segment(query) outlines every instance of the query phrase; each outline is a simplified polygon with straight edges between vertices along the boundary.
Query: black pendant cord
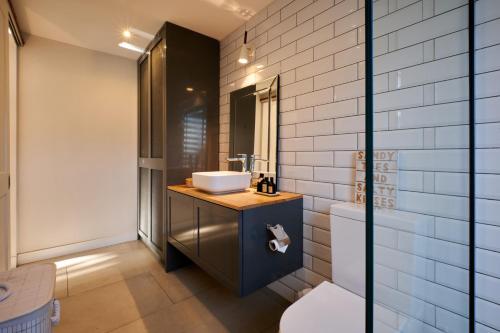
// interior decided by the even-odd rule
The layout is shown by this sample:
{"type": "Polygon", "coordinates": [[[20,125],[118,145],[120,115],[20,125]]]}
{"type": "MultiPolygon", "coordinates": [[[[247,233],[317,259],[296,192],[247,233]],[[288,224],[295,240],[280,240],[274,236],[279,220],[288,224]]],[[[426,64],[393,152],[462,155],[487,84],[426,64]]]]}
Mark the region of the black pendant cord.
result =
{"type": "Polygon", "coordinates": [[[366,229],[365,235],[366,239],[366,247],[365,251],[366,259],[366,276],[365,281],[366,285],[365,296],[365,321],[366,333],[373,333],[374,309],[374,245],[374,232],[373,177],[373,29],[372,0],[365,0],[365,159],[366,165],[365,169],[366,193],[366,205],[365,209],[366,229]]]}
{"type": "Polygon", "coordinates": [[[475,175],[476,171],[475,160],[475,0],[469,0],[468,9],[468,35],[469,43],[468,52],[469,84],[469,333],[475,332],[475,195],[475,175]]]}

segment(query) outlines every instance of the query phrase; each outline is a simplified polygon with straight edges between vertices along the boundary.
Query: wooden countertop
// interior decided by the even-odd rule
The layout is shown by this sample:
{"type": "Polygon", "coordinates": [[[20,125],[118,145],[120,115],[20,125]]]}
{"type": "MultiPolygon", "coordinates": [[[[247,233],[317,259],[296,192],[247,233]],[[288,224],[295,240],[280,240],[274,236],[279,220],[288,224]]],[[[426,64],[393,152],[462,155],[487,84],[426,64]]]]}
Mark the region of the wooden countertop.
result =
{"type": "Polygon", "coordinates": [[[214,195],[194,188],[188,187],[184,185],[175,185],[171,186],[168,186],[168,189],[179,193],[203,200],[236,210],[244,210],[258,207],[268,205],[285,202],[302,198],[301,194],[282,192],[281,191],[279,196],[269,197],[255,194],[255,189],[248,189],[244,192],[214,195]]]}

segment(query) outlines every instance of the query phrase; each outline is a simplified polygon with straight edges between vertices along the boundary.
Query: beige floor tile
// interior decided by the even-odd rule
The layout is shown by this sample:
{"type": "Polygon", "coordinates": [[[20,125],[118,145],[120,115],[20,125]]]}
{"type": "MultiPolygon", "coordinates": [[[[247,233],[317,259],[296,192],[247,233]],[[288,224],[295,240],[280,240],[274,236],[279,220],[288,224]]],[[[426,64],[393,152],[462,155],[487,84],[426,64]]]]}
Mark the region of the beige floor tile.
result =
{"type": "Polygon", "coordinates": [[[165,332],[172,333],[178,333],[182,332],[181,318],[174,318],[168,310],[163,309],[150,315],[144,317],[116,329],[110,332],[117,333],[161,333],[165,332]]]}
{"type": "Polygon", "coordinates": [[[279,333],[279,322],[278,322],[274,324],[261,332],[262,333],[279,333]]]}
{"type": "Polygon", "coordinates": [[[61,298],[68,295],[72,295],[133,277],[149,271],[154,267],[158,269],[162,267],[158,260],[146,247],[141,241],[133,241],[102,248],[54,258],[28,264],[29,265],[43,263],[53,263],[57,265],[56,297],[61,298]]]}
{"type": "Polygon", "coordinates": [[[135,321],[129,324],[119,328],[115,332],[147,332],[151,333],[162,332],[176,333],[189,331],[195,327],[199,326],[209,321],[209,315],[206,310],[199,306],[193,297],[193,301],[188,303],[187,300],[164,309],[135,321]]]}
{"type": "Polygon", "coordinates": [[[163,267],[154,267],[151,271],[151,273],[165,292],[167,293],[174,303],[177,303],[201,292],[206,290],[220,286],[219,283],[212,278],[195,265],[191,265],[175,271],[174,272],[166,273],[163,267]]]}
{"type": "Polygon", "coordinates": [[[221,323],[216,321],[208,324],[202,324],[198,326],[192,328],[187,331],[183,331],[183,333],[188,333],[186,332],[193,333],[230,333],[232,332],[245,333],[249,332],[254,333],[257,331],[251,330],[247,330],[247,328],[240,327],[237,331],[231,331],[231,328],[229,328],[225,326],[221,323]]]}
{"type": "Polygon", "coordinates": [[[194,333],[198,332],[215,333],[223,332],[256,333],[265,331],[271,333],[284,310],[282,306],[275,302],[262,292],[257,292],[245,298],[238,298],[226,289],[218,287],[191,297],[171,306],[119,328],[115,332],[125,333],[132,332],[144,332],[153,333],[160,332],[179,333],[194,333]]]}
{"type": "Polygon", "coordinates": [[[228,291],[225,288],[220,290],[212,290],[204,294],[198,296],[198,298],[212,313],[215,318],[231,331],[238,332],[260,332],[266,329],[278,321],[285,309],[282,305],[276,302],[261,290],[253,293],[243,298],[239,298],[231,294],[226,295],[228,291]],[[225,295],[227,303],[231,304],[228,306],[220,307],[220,295],[225,295]]]}
{"type": "Polygon", "coordinates": [[[124,247],[116,248],[109,248],[109,250],[101,253],[93,253],[85,254],[80,257],[81,261],[67,267],[68,277],[68,291],[69,295],[73,295],[112,283],[124,280],[150,271],[154,268],[158,269],[161,267],[156,258],[144,246],[132,249],[129,244],[128,248],[124,247]]]}
{"type": "Polygon", "coordinates": [[[236,296],[228,290],[222,287],[218,287],[201,293],[194,296],[173,306],[168,310],[178,313],[182,317],[186,313],[192,316],[200,319],[203,323],[198,323],[192,322],[193,325],[183,328],[183,332],[188,332],[202,329],[203,327],[208,330],[217,332],[221,331],[236,332],[259,332],[269,327],[279,319],[284,310],[282,306],[278,304],[268,297],[262,292],[258,291],[244,298],[240,298],[236,296]]]}
{"type": "Polygon", "coordinates": [[[56,328],[55,332],[106,332],[148,315],[171,305],[172,303],[150,274],[146,273],[124,281],[122,281],[73,296],[67,297],[61,300],[62,317],[61,324],[56,328]]]}
{"type": "Polygon", "coordinates": [[[256,328],[254,324],[244,324],[235,325],[231,327],[227,327],[220,322],[214,322],[212,323],[204,324],[194,327],[181,333],[278,333],[278,330],[274,330],[275,325],[268,330],[262,331],[256,328]]]}
{"type": "Polygon", "coordinates": [[[55,262],[58,266],[56,288],[56,296],[62,300],[62,320],[55,333],[76,332],[122,332],[153,333],[157,332],[180,333],[217,333],[221,332],[256,333],[277,333],[279,318],[289,303],[271,291],[265,288],[244,298],[239,298],[208,275],[195,265],[185,267],[174,272],[166,273],[157,259],[141,242],[137,241],[54,259],[46,262],[55,262]]]}

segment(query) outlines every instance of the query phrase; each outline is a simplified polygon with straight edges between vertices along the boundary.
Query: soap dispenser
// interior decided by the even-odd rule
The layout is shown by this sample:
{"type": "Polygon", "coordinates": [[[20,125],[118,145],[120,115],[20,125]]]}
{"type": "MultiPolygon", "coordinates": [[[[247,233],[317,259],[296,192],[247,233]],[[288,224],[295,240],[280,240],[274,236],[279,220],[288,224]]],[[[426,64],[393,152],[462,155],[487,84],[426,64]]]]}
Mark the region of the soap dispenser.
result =
{"type": "Polygon", "coordinates": [[[276,194],[276,184],[274,182],[274,177],[271,177],[268,185],[267,192],[269,194],[276,194]]]}
{"type": "Polygon", "coordinates": [[[264,193],[268,193],[269,182],[268,177],[266,177],[262,180],[261,185],[261,192],[264,193]]]}
{"type": "Polygon", "coordinates": [[[257,184],[257,192],[262,192],[262,183],[264,178],[264,174],[262,173],[260,173],[257,184]]]}

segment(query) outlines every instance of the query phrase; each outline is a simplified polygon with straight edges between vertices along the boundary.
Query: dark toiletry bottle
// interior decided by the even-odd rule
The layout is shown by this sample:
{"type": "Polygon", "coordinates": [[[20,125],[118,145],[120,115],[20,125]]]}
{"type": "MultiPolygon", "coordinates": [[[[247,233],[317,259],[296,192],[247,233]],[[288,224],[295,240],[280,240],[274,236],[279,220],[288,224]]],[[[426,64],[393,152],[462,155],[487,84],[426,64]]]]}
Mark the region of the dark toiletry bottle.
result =
{"type": "Polygon", "coordinates": [[[276,192],[276,184],[274,182],[274,178],[272,177],[271,176],[270,181],[268,186],[268,190],[267,193],[270,194],[275,194],[276,192]]]}
{"type": "Polygon", "coordinates": [[[262,192],[262,182],[264,178],[264,174],[262,173],[260,173],[257,184],[257,192],[262,192]]]}
{"type": "Polygon", "coordinates": [[[261,187],[262,191],[260,192],[267,193],[268,193],[269,181],[267,177],[265,177],[262,182],[261,185],[262,183],[261,187]]]}

